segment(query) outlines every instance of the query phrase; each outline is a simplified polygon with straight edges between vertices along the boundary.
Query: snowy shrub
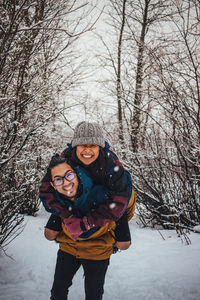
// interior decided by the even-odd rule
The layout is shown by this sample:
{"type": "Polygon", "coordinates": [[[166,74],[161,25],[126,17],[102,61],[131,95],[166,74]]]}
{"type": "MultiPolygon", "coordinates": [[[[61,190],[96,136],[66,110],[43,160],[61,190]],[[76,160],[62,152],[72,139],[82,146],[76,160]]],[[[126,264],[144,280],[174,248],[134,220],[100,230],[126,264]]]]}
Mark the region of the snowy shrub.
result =
{"type": "MultiPolygon", "coordinates": [[[[32,0],[25,0],[9,1],[5,0],[0,6],[0,17],[1,21],[0,36],[0,126],[0,143],[1,147],[0,156],[1,183],[0,222],[0,246],[7,244],[9,239],[16,233],[17,229],[22,222],[24,213],[34,215],[39,206],[38,193],[38,188],[44,169],[50,157],[63,141],[59,131],[60,127],[55,125],[56,117],[66,110],[67,104],[59,103],[59,95],[67,94],[81,79],[81,68],[74,66],[78,56],[72,46],[81,34],[91,29],[85,18],[90,11],[85,4],[79,6],[76,1],[32,0]],[[58,128],[57,134],[54,129],[58,128]]],[[[69,105],[72,107],[72,100],[69,105]]]]}

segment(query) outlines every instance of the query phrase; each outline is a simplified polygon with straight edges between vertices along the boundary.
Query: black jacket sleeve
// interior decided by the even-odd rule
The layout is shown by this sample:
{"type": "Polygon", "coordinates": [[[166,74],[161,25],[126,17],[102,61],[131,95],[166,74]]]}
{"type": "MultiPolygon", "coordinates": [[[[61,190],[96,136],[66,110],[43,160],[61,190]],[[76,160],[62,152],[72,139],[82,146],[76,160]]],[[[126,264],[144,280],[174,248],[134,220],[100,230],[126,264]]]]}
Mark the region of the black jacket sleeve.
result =
{"type": "Polygon", "coordinates": [[[60,231],[58,232],[62,231],[62,222],[60,217],[52,214],[51,215],[45,227],[46,228],[56,231],[60,231]]]}
{"type": "Polygon", "coordinates": [[[129,227],[128,222],[127,214],[125,212],[122,217],[116,222],[115,235],[116,242],[117,241],[122,242],[127,241],[131,241],[131,236],[129,227]]]}

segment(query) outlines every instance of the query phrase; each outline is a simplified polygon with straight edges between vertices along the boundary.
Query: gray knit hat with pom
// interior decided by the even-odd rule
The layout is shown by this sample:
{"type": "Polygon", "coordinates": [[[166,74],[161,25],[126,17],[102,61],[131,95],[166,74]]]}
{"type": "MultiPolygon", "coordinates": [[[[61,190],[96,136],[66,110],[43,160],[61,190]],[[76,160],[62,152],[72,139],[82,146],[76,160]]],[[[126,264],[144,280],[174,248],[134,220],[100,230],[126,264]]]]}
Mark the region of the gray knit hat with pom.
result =
{"type": "Polygon", "coordinates": [[[74,135],[72,141],[72,147],[74,147],[78,145],[91,144],[95,144],[100,146],[103,147],[105,146],[105,139],[104,141],[102,130],[100,126],[96,123],[91,123],[83,121],[83,122],[78,123],[76,127],[75,126],[74,135]]]}

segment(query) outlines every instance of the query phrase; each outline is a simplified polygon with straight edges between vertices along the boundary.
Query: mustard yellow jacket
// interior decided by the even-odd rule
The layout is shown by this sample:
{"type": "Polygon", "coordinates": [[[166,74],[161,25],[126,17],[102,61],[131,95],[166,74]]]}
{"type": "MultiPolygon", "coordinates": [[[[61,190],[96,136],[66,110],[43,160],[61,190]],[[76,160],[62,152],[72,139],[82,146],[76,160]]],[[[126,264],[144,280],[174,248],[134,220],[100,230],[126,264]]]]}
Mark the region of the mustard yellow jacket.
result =
{"type": "MultiPolygon", "coordinates": [[[[67,231],[64,225],[62,225],[62,232],[58,235],[56,240],[60,243],[60,248],[61,250],[70,254],[78,258],[96,260],[103,260],[109,258],[113,252],[113,247],[115,243],[115,235],[114,231],[117,224],[113,221],[108,223],[97,231],[87,238],[79,238],[79,236],[75,242],[71,237],[71,236],[67,231]]],[[[128,219],[129,220],[132,218],[135,210],[136,202],[135,192],[133,191],[126,210],[128,219]]]]}

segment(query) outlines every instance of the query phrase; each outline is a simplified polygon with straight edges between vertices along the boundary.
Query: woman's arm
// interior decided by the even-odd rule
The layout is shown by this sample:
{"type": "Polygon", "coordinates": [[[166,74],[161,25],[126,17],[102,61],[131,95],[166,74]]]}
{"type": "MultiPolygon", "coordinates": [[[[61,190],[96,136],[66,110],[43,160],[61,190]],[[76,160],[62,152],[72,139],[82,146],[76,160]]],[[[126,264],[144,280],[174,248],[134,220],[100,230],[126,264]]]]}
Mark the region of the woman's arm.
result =
{"type": "Polygon", "coordinates": [[[81,219],[74,217],[64,220],[64,223],[67,230],[72,236],[73,239],[76,239],[79,235],[81,230],[83,232],[91,229],[97,226],[102,227],[107,223],[113,221],[118,221],[125,211],[128,205],[131,196],[132,190],[132,186],[131,177],[129,173],[125,171],[122,165],[113,153],[109,157],[107,167],[107,174],[106,183],[107,197],[105,203],[101,204],[96,208],[90,211],[81,219]]]}
{"type": "MultiPolygon", "coordinates": [[[[127,175],[122,165],[114,154],[112,152],[109,156],[107,164],[106,185],[106,191],[107,189],[106,198],[104,194],[101,199],[105,200],[103,204],[97,205],[92,209],[90,205],[90,209],[87,213],[85,210],[85,216],[81,218],[73,215],[73,210],[69,210],[69,208],[63,205],[57,200],[55,192],[53,188],[50,184],[50,178],[46,175],[43,179],[42,183],[40,187],[40,198],[46,210],[55,214],[57,214],[64,219],[64,223],[68,232],[72,234],[76,238],[80,233],[88,230],[97,226],[103,227],[107,223],[113,221],[117,221],[123,214],[127,207],[130,195],[131,185],[128,181],[127,175]]],[[[96,202],[96,195],[100,196],[98,192],[94,193],[92,189],[88,196],[89,201],[96,202]]]]}

